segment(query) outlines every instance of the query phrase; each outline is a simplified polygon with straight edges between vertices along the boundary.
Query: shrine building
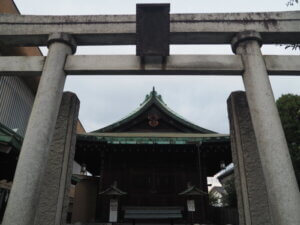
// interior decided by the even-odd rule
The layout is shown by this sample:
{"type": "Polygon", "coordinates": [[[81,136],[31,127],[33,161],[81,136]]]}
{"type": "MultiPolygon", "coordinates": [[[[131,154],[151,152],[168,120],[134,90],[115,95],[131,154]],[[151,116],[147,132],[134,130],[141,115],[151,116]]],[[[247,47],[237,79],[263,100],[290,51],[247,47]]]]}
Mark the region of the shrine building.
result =
{"type": "Polygon", "coordinates": [[[231,163],[230,139],[229,135],[220,134],[196,125],[183,118],[170,109],[159,94],[153,89],[150,93],[136,110],[124,118],[106,127],[87,133],[77,135],[75,159],[81,166],[84,174],[87,170],[93,176],[73,175],[73,179],[77,180],[72,212],[72,223],[79,222],[102,222],[133,223],[137,222],[150,223],[205,223],[211,221],[209,214],[207,177],[216,174],[220,169],[220,165],[231,163]]]}

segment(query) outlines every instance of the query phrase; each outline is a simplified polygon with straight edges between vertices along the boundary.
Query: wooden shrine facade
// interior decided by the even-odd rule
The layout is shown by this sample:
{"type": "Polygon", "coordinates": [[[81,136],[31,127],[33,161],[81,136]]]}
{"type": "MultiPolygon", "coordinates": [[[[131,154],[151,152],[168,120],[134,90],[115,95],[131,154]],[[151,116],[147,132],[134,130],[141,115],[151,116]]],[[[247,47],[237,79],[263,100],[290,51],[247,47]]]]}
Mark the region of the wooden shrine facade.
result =
{"type": "MultiPolygon", "coordinates": [[[[192,124],[169,109],[154,89],[137,110],[122,120],[102,129],[86,134],[78,135],[77,139],[75,160],[86,165],[86,169],[99,179],[97,183],[97,189],[95,212],[94,218],[84,222],[90,222],[94,220],[98,222],[130,222],[134,220],[148,222],[168,222],[173,221],[183,223],[205,223],[210,221],[207,217],[208,201],[207,176],[212,176],[219,171],[221,163],[231,163],[229,136],[216,133],[192,124]],[[109,216],[113,213],[110,208],[111,200],[117,200],[117,216],[114,220],[109,216]],[[195,211],[189,213],[187,204],[188,200],[193,202],[195,211]]],[[[74,215],[73,222],[80,221],[79,215],[74,215]]]]}

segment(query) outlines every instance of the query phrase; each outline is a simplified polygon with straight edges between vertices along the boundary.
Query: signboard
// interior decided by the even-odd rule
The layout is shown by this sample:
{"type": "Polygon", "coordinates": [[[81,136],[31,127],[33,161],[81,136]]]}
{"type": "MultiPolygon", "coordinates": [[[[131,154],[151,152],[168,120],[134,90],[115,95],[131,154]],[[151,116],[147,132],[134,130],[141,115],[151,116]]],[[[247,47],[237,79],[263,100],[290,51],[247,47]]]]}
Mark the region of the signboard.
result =
{"type": "Polygon", "coordinates": [[[194,200],[187,200],[187,210],[190,212],[195,212],[195,204],[194,200]]]}
{"type": "Polygon", "coordinates": [[[136,54],[139,56],[169,56],[169,46],[170,20],[169,18],[170,4],[137,4],[136,13],[136,54]]]}
{"type": "Polygon", "coordinates": [[[118,200],[116,199],[110,199],[110,205],[109,218],[109,222],[117,222],[118,214],[118,200]]]}

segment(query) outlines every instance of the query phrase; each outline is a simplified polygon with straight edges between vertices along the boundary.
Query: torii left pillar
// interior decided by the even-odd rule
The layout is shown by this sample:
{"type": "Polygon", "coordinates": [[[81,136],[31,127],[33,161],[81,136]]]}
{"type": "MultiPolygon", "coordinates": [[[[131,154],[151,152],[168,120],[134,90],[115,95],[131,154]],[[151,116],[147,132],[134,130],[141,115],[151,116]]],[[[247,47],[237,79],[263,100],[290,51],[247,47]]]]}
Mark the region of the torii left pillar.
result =
{"type": "Polygon", "coordinates": [[[52,138],[62,97],[66,74],[64,70],[65,61],[68,55],[75,53],[76,49],[75,42],[70,35],[62,33],[54,33],[49,36],[48,43],[49,51],[44,65],[42,74],[32,110],[23,143],[8,203],[2,225],[33,225],[39,200],[41,189],[41,183],[44,173],[48,156],[48,152],[52,138]]]}

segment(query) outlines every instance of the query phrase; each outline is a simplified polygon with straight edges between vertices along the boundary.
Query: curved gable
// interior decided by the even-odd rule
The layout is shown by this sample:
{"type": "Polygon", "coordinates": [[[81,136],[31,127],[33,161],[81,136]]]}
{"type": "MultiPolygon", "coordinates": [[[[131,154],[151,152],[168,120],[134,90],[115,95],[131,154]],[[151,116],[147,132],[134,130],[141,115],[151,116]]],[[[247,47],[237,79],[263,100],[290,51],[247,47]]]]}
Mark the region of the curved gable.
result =
{"type": "Polygon", "coordinates": [[[153,87],[153,89],[148,96],[147,94],[145,101],[133,112],[124,118],[108,126],[98,130],[92,132],[94,133],[105,132],[168,132],[177,133],[175,132],[186,133],[201,133],[205,134],[216,133],[214,132],[198,126],[188,121],[171,110],[163,101],[160,95],[159,96],[153,87]]]}

